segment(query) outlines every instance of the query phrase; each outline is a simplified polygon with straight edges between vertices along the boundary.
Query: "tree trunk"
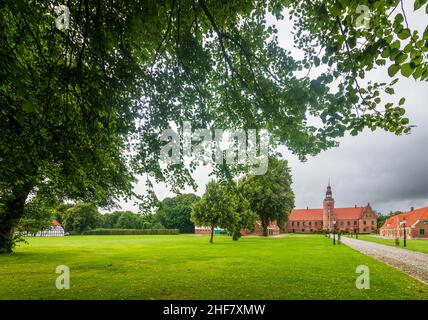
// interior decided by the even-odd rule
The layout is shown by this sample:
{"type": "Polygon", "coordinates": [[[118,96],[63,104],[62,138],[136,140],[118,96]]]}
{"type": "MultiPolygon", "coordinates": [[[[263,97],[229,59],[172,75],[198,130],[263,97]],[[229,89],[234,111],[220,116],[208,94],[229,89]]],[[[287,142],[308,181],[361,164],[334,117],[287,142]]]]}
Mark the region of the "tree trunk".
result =
{"type": "Polygon", "coordinates": [[[236,241],[239,239],[240,235],[240,231],[239,229],[234,229],[233,231],[232,238],[235,242],[236,241]]]}
{"type": "Polygon", "coordinates": [[[262,219],[261,222],[262,224],[262,228],[263,236],[267,237],[268,235],[268,229],[269,223],[269,219],[262,219]]]}
{"type": "Polygon", "coordinates": [[[214,227],[212,225],[211,230],[210,244],[211,243],[213,243],[214,227]]]}
{"type": "Polygon", "coordinates": [[[5,207],[5,211],[1,217],[0,215],[0,253],[10,253],[13,251],[14,243],[14,237],[15,229],[17,226],[24,213],[24,205],[29,193],[32,189],[29,185],[24,187],[17,190],[13,190],[13,194],[8,198],[4,202],[5,207]]]}

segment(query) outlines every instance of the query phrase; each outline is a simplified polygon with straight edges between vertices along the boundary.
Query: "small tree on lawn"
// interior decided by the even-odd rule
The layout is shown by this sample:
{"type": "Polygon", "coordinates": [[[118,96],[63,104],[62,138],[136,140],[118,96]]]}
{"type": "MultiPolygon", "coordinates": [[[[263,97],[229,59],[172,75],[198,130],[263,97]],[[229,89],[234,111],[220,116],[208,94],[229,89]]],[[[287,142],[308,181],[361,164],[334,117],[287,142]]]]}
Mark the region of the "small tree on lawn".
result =
{"type": "Polygon", "coordinates": [[[251,210],[256,213],[261,221],[264,236],[268,236],[268,227],[270,222],[274,220],[281,221],[285,221],[289,213],[294,207],[294,194],[291,188],[292,179],[290,171],[286,160],[270,159],[268,171],[263,175],[246,175],[239,183],[239,190],[250,203],[251,210]]]}
{"type": "Polygon", "coordinates": [[[236,190],[232,195],[232,203],[231,203],[233,210],[233,215],[231,220],[227,228],[232,231],[232,236],[233,240],[237,241],[241,235],[240,232],[241,229],[247,229],[254,230],[254,226],[257,218],[257,215],[251,210],[250,206],[250,202],[245,198],[236,190]]]}
{"type": "Polygon", "coordinates": [[[211,180],[206,186],[206,190],[201,199],[192,206],[192,215],[191,220],[197,225],[209,226],[211,229],[210,243],[213,243],[214,227],[230,225],[235,218],[235,215],[232,204],[233,203],[232,196],[229,191],[231,191],[225,185],[211,180]]]}

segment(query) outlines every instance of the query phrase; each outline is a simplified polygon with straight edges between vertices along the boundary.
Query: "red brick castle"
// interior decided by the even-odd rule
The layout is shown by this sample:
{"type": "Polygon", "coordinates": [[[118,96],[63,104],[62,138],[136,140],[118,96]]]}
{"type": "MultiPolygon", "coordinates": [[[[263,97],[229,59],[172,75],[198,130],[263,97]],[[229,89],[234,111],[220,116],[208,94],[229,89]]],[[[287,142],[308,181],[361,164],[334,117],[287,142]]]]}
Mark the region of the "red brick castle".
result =
{"type": "Polygon", "coordinates": [[[326,196],[323,202],[323,209],[295,209],[291,211],[288,221],[285,225],[285,231],[292,233],[311,233],[332,230],[346,232],[370,233],[376,231],[377,221],[377,217],[375,211],[371,208],[370,204],[364,207],[338,208],[334,206],[335,202],[332,196],[332,190],[329,182],[327,189],[326,196]]]}

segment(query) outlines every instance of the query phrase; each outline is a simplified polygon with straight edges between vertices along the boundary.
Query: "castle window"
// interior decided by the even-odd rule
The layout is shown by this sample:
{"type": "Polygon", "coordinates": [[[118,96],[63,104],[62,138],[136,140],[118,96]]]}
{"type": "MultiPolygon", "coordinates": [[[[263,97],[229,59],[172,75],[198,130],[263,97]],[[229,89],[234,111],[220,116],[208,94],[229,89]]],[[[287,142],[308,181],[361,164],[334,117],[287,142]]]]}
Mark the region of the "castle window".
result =
{"type": "Polygon", "coordinates": [[[309,221],[309,226],[311,226],[311,221],[309,221]]]}
{"type": "Polygon", "coordinates": [[[292,221],[292,226],[294,226],[294,221],[292,221]]]}
{"type": "Polygon", "coordinates": [[[363,224],[366,225],[366,221],[364,219],[363,224]]]}
{"type": "Polygon", "coordinates": [[[374,225],[374,220],[372,220],[371,224],[374,225]]]}
{"type": "Polygon", "coordinates": [[[425,234],[425,230],[423,229],[419,229],[419,235],[424,236],[425,234]]]}
{"type": "Polygon", "coordinates": [[[298,220],[297,225],[298,226],[300,226],[300,222],[298,220]]]}
{"type": "Polygon", "coordinates": [[[347,226],[350,226],[350,221],[347,221],[347,226]]]}
{"type": "Polygon", "coordinates": [[[357,225],[357,221],[354,221],[354,225],[357,225]]]}

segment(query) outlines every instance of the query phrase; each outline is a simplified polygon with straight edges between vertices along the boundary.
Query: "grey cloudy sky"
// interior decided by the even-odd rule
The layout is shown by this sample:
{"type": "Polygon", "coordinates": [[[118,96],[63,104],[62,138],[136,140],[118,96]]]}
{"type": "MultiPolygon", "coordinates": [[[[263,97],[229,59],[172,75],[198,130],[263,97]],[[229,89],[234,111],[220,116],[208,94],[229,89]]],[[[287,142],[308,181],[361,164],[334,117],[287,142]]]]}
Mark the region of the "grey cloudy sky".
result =
{"type": "MultiPolygon", "coordinates": [[[[407,97],[405,106],[410,122],[416,126],[410,135],[399,136],[379,130],[374,133],[367,129],[357,137],[347,136],[339,140],[341,146],[323,152],[317,156],[308,159],[304,164],[284,148],[281,149],[292,170],[293,178],[293,187],[296,197],[296,208],[303,208],[307,206],[312,208],[321,207],[327,183],[330,177],[336,205],[344,207],[370,203],[375,210],[385,213],[397,210],[408,210],[411,206],[418,207],[428,206],[428,87],[426,82],[422,83],[411,79],[402,78],[395,87],[397,101],[402,96],[407,97]]],[[[410,28],[416,28],[423,32],[426,24],[426,16],[422,9],[418,14],[413,13],[411,5],[414,1],[406,1],[406,12],[408,17],[410,28]]],[[[279,29],[280,44],[288,49],[292,49],[291,23],[286,22],[277,25],[279,29]]],[[[197,194],[202,194],[208,181],[209,167],[198,168],[194,176],[199,186],[197,194]]],[[[372,80],[386,81],[390,80],[385,70],[377,70],[368,76],[372,80]]],[[[159,184],[154,187],[159,198],[173,195],[164,184],[159,184]]],[[[132,202],[120,202],[123,209],[139,210],[137,206],[132,202]]],[[[136,186],[136,192],[144,192],[144,180],[136,186]]],[[[293,54],[299,55],[298,51],[292,50],[293,54]]]]}

